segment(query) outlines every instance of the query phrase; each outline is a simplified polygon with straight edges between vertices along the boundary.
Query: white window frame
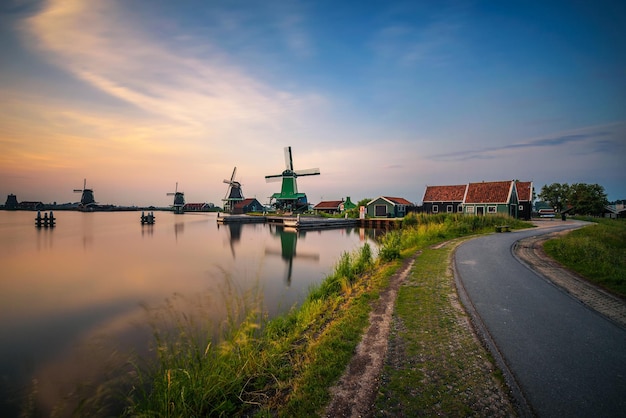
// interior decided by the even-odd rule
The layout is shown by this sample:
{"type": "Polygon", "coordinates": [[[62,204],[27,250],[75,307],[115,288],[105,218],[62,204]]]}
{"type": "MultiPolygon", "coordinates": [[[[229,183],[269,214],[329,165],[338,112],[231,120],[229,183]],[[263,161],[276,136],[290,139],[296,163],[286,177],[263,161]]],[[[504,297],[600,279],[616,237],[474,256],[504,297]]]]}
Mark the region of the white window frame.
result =
{"type": "Polygon", "coordinates": [[[432,212],[434,213],[438,213],[439,211],[438,205],[433,205],[432,208],[432,212]]]}
{"type": "Polygon", "coordinates": [[[453,211],[453,205],[447,205],[447,213],[452,213],[453,211]]]}
{"type": "Polygon", "coordinates": [[[492,206],[487,206],[487,214],[496,214],[497,212],[497,206],[490,205],[492,206]]]}
{"type": "Polygon", "coordinates": [[[470,214],[474,214],[475,212],[475,206],[467,206],[466,209],[466,213],[470,214]]]}

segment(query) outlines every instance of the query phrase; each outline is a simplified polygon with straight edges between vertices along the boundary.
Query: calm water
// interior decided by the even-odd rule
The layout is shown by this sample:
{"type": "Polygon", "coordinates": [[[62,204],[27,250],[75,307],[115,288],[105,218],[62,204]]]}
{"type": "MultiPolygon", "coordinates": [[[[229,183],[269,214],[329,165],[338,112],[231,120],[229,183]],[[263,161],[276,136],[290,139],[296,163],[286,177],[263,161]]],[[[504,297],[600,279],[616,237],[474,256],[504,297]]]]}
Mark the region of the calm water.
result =
{"type": "Polygon", "coordinates": [[[340,229],[299,233],[286,231],[282,227],[260,224],[234,225],[217,225],[215,213],[175,215],[167,212],[156,212],[156,225],[140,225],[138,212],[92,213],[56,211],[57,225],[54,229],[34,228],[34,212],[0,212],[0,395],[5,406],[27,393],[35,393],[42,410],[50,408],[78,382],[97,380],[103,369],[110,371],[111,353],[126,350],[141,351],[152,337],[144,325],[149,315],[164,307],[202,312],[202,320],[219,322],[224,318],[226,302],[255,288],[260,290],[265,308],[271,317],[302,301],[311,285],[318,283],[331,271],[342,252],[357,250],[367,241],[375,248],[368,229],[340,229]]]}

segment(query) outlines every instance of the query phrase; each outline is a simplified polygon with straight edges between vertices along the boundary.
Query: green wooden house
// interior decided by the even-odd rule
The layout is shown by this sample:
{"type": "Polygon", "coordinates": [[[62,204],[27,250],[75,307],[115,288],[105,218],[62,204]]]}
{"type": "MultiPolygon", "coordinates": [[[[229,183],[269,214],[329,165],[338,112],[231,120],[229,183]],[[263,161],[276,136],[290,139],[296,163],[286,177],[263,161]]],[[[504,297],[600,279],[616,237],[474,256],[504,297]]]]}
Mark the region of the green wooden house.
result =
{"type": "Polygon", "coordinates": [[[483,215],[494,214],[501,214],[508,215],[518,218],[519,204],[515,181],[496,181],[492,182],[469,183],[467,189],[463,205],[463,210],[465,214],[483,215]]]}
{"type": "Polygon", "coordinates": [[[381,196],[370,201],[366,207],[366,212],[368,217],[375,217],[398,218],[405,216],[408,208],[414,206],[413,203],[403,198],[393,197],[381,196]]]}

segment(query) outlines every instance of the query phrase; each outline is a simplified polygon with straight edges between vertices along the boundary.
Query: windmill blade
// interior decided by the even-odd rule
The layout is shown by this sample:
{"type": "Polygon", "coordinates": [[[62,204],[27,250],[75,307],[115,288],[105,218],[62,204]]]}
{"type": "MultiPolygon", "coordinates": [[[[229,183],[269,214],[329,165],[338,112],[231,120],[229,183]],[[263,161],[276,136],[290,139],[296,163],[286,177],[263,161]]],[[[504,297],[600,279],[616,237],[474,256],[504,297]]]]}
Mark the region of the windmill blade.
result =
{"type": "Polygon", "coordinates": [[[234,180],[237,168],[236,165],[233,170],[233,172],[231,176],[230,182],[233,182],[234,180]]]}
{"type": "Polygon", "coordinates": [[[320,171],[319,168],[311,168],[313,169],[308,169],[295,171],[295,174],[298,176],[320,175],[320,171]]]}
{"type": "Polygon", "coordinates": [[[232,180],[230,180],[230,181],[225,179],[224,178],[223,183],[227,184],[231,184],[232,182],[232,180]]]}
{"type": "Polygon", "coordinates": [[[81,192],[84,190],[77,189],[72,190],[75,192],[81,192]]]}
{"type": "Polygon", "coordinates": [[[289,147],[285,147],[284,151],[285,153],[285,158],[286,170],[294,171],[293,170],[293,164],[291,146],[287,146],[289,147]]]}
{"type": "Polygon", "coordinates": [[[282,175],[276,175],[272,176],[266,176],[265,178],[267,183],[276,182],[281,181],[282,179],[282,175]]]}

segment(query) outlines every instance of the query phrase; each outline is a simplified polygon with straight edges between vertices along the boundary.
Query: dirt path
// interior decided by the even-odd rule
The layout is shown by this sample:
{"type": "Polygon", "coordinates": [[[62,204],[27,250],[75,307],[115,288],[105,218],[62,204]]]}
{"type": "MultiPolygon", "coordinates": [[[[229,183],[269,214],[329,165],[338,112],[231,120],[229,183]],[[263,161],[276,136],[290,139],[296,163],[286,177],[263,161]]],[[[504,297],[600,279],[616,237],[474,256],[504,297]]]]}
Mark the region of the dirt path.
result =
{"type": "Polygon", "coordinates": [[[325,417],[366,417],[371,415],[379,384],[379,380],[387,352],[388,340],[398,289],[409,273],[418,254],[414,256],[404,261],[403,266],[390,278],[390,285],[381,293],[380,297],[369,318],[370,325],[358,346],[356,352],[346,370],[336,386],[330,389],[333,397],[325,412],[325,417]]]}

